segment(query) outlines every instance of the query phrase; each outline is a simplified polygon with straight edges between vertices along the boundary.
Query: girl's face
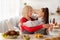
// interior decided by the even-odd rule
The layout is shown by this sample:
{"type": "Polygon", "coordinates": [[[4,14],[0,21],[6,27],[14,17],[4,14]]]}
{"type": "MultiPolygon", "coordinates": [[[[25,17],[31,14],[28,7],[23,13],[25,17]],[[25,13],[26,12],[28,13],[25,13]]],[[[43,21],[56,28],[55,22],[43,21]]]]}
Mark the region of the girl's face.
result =
{"type": "Polygon", "coordinates": [[[34,9],[30,8],[28,10],[28,16],[31,17],[33,12],[33,10],[34,9]]]}
{"type": "Polygon", "coordinates": [[[40,9],[38,15],[38,17],[44,17],[44,11],[43,13],[42,9],[40,9]]]}

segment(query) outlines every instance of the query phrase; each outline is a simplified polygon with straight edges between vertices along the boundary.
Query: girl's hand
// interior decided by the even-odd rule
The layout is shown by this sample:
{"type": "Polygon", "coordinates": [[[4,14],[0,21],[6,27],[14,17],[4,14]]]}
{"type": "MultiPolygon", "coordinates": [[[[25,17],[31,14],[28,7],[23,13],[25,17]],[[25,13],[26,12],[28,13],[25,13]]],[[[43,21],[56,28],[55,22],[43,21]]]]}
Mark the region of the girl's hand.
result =
{"type": "Polygon", "coordinates": [[[50,26],[50,24],[43,24],[43,28],[49,28],[50,26]]]}
{"type": "Polygon", "coordinates": [[[58,25],[60,29],[60,24],[58,24],[58,25]]]}
{"type": "Polygon", "coordinates": [[[50,30],[52,33],[53,29],[53,26],[54,25],[50,24],[49,32],[50,30]]]}
{"type": "Polygon", "coordinates": [[[46,28],[50,30],[48,31],[52,31],[53,29],[53,25],[51,24],[45,24],[44,23],[43,28],[46,28]]]}

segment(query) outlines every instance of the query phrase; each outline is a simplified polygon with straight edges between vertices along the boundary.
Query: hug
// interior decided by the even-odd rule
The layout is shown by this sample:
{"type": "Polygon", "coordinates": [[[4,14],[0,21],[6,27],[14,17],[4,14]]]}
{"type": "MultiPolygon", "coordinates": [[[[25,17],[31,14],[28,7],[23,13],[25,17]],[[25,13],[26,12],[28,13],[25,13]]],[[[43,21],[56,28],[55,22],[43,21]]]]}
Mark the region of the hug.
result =
{"type": "Polygon", "coordinates": [[[51,25],[49,23],[49,9],[47,8],[40,8],[37,12],[35,11],[34,10],[31,6],[27,5],[23,8],[22,12],[22,16],[23,16],[20,20],[19,24],[20,24],[21,33],[24,34],[33,34],[40,33],[46,35],[48,34],[48,29],[49,29],[51,25]]]}

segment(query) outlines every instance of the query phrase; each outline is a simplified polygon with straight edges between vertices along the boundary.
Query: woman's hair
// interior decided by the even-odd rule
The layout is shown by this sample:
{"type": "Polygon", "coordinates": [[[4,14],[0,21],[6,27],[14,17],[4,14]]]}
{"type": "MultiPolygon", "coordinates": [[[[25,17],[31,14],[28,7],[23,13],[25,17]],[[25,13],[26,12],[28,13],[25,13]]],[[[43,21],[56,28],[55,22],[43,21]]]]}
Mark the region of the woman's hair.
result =
{"type": "Polygon", "coordinates": [[[47,8],[42,8],[42,10],[44,13],[44,20],[45,24],[48,24],[49,22],[49,9],[47,8]]]}
{"type": "Polygon", "coordinates": [[[22,12],[22,16],[27,17],[28,16],[27,13],[28,15],[28,10],[31,9],[32,9],[32,7],[28,5],[27,5],[23,8],[22,12]]]}

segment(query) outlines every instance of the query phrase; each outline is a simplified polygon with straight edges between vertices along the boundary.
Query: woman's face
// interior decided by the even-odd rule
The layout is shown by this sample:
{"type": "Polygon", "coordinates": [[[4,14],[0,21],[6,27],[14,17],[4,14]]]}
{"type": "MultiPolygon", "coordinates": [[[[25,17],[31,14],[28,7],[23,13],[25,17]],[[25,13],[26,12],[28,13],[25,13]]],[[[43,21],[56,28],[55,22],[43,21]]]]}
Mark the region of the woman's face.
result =
{"type": "Polygon", "coordinates": [[[44,11],[43,13],[42,9],[40,9],[38,15],[38,17],[44,17],[44,11]]]}
{"type": "Polygon", "coordinates": [[[34,9],[30,8],[28,10],[28,16],[31,17],[33,12],[33,10],[34,9]]]}

